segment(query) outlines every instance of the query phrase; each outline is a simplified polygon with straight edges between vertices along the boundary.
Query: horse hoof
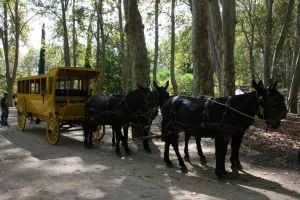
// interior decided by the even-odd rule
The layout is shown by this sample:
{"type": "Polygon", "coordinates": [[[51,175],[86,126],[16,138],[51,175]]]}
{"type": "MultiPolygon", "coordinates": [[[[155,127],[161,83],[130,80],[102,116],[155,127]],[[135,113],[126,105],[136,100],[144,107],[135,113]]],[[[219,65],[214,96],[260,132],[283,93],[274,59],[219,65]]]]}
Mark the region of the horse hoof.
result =
{"type": "Polygon", "coordinates": [[[131,150],[127,149],[129,150],[125,150],[127,156],[128,155],[132,155],[132,154],[131,150]]]}
{"type": "Polygon", "coordinates": [[[189,156],[184,156],[184,160],[187,162],[190,162],[190,160],[189,156]]]}
{"type": "Polygon", "coordinates": [[[123,155],[122,154],[120,150],[121,149],[116,149],[116,151],[115,151],[117,156],[119,157],[123,155]]]}
{"type": "Polygon", "coordinates": [[[187,174],[188,172],[188,171],[187,167],[182,167],[184,168],[181,168],[182,173],[187,174]]]}
{"type": "Polygon", "coordinates": [[[243,171],[243,166],[239,163],[235,164],[231,166],[232,171],[243,171]]]}
{"type": "Polygon", "coordinates": [[[236,169],[232,169],[232,173],[231,171],[229,178],[234,178],[238,176],[239,175],[239,171],[236,169]]]}
{"type": "Polygon", "coordinates": [[[223,181],[224,179],[228,178],[229,173],[226,171],[215,171],[215,173],[217,176],[219,181],[223,181]]]}
{"type": "Polygon", "coordinates": [[[167,162],[166,165],[168,168],[174,168],[174,166],[172,162],[167,162]]]}
{"type": "Polygon", "coordinates": [[[200,161],[202,165],[206,165],[207,163],[206,157],[202,157],[201,156],[200,161]]]}
{"type": "Polygon", "coordinates": [[[151,153],[151,148],[147,148],[143,150],[146,152],[147,153],[151,153]]]}

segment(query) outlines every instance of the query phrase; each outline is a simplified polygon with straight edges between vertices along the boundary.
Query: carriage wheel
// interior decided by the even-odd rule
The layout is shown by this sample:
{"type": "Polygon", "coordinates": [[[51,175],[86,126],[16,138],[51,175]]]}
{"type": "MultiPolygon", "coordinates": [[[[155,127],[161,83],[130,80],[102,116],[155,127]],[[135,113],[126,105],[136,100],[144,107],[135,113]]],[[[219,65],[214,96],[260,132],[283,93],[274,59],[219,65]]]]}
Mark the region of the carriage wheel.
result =
{"type": "Polygon", "coordinates": [[[46,128],[46,133],[47,139],[49,143],[54,145],[57,144],[58,141],[60,136],[60,132],[59,125],[58,121],[54,118],[50,118],[48,121],[47,130],[46,128]]]}
{"type": "Polygon", "coordinates": [[[93,140],[100,140],[104,137],[105,133],[105,125],[98,125],[95,132],[93,132],[93,140]]]}
{"type": "Polygon", "coordinates": [[[20,99],[20,101],[18,103],[18,125],[21,130],[24,131],[26,124],[26,112],[25,103],[24,99],[20,99]]]}

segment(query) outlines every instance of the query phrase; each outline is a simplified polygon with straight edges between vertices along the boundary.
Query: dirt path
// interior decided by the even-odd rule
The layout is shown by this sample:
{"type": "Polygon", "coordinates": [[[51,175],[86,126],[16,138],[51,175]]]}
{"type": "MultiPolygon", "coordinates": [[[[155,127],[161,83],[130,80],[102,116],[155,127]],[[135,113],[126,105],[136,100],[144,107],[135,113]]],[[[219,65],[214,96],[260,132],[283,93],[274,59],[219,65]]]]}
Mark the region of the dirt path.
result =
{"type": "MultiPolygon", "coordinates": [[[[130,139],[129,144],[133,154],[119,158],[115,154],[111,146],[110,128],[102,141],[96,143],[95,148],[90,150],[83,148],[81,131],[69,133],[60,138],[59,144],[55,146],[48,144],[45,135],[45,122],[38,125],[27,123],[24,133],[17,128],[16,110],[11,110],[9,118],[10,127],[0,127],[0,200],[7,200],[26,199],[30,200],[39,199],[45,200],[50,199],[117,199],[132,200],[149,199],[153,200],[216,199],[300,199],[300,166],[291,158],[292,162],[283,166],[278,160],[278,154],[264,154],[258,151],[251,150],[244,146],[242,147],[241,160],[247,173],[241,173],[237,179],[219,182],[214,174],[214,148],[213,141],[209,139],[203,139],[203,148],[208,160],[208,166],[201,166],[196,152],[196,148],[193,139],[190,143],[191,163],[186,163],[189,171],[188,175],[181,173],[173,150],[171,150],[171,158],[176,166],[172,169],[166,168],[162,159],[163,151],[163,143],[159,140],[155,140],[151,143],[152,153],[148,154],[143,151],[141,142],[130,139]]],[[[227,159],[227,169],[230,169],[228,157],[227,159]]],[[[181,152],[183,152],[183,142],[181,142],[181,152]]],[[[157,128],[152,130],[156,132],[157,128]]]]}

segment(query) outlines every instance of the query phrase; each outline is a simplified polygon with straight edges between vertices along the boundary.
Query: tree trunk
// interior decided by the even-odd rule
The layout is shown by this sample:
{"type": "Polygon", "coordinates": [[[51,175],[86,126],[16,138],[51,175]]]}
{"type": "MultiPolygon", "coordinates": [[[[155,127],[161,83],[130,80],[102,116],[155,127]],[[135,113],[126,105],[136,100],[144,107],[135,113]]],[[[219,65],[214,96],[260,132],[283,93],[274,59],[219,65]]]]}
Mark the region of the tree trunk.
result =
{"type": "Polygon", "coordinates": [[[41,43],[40,55],[39,59],[38,70],[38,74],[44,74],[45,72],[45,26],[43,22],[42,28],[41,43]]]}
{"type": "Polygon", "coordinates": [[[271,77],[270,74],[270,68],[271,62],[270,64],[271,52],[272,35],[272,31],[273,21],[272,16],[273,0],[266,0],[267,14],[266,29],[265,34],[264,53],[264,82],[265,86],[267,86],[271,77]]]}
{"type": "Polygon", "coordinates": [[[10,12],[13,16],[11,17],[14,28],[14,45],[15,43],[14,50],[14,61],[12,71],[11,73],[10,69],[11,71],[10,64],[10,52],[11,54],[9,47],[9,37],[8,32],[9,28],[8,23],[9,23],[8,14],[8,8],[7,1],[3,1],[3,28],[1,28],[1,35],[4,53],[5,62],[5,66],[6,72],[5,71],[6,84],[8,96],[8,104],[12,106],[12,100],[13,88],[16,76],[17,68],[18,68],[19,56],[19,47],[20,31],[20,27],[19,6],[19,0],[15,0],[14,5],[14,13],[10,12]]]}
{"type": "Polygon", "coordinates": [[[68,31],[66,21],[66,13],[67,7],[66,3],[69,1],[61,0],[62,15],[63,31],[64,48],[64,58],[65,66],[71,67],[70,56],[69,44],[68,35],[68,31]]]}
{"type": "Polygon", "coordinates": [[[291,87],[288,99],[288,108],[289,112],[293,113],[297,113],[298,97],[298,95],[300,87],[300,51],[298,54],[297,63],[292,80],[291,87]]]}
{"type": "Polygon", "coordinates": [[[250,30],[247,30],[247,27],[245,27],[243,19],[241,19],[239,20],[241,24],[242,31],[246,39],[248,51],[249,51],[249,67],[252,81],[253,80],[255,80],[255,69],[254,50],[254,39],[256,23],[257,22],[254,22],[255,15],[254,17],[256,2],[257,4],[256,0],[253,3],[253,0],[250,1],[244,4],[242,2],[243,8],[241,9],[245,10],[245,11],[247,15],[242,17],[244,18],[248,18],[250,30]]]}
{"type": "Polygon", "coordinates": [[[223,1],[223,9],[222,16],[223,20],[222,27],[223,27],[222,48],[224,53],[223,56],[223,63],[222,67],[224,72],[224,95],[227,96],[234,95],[235,91],[235,72],[234,53],[235,35],[236,17],[235,4],[235,0],[225,0],[227,1],[223,1]]]}
{"type": "Polygon", "coordinates": [[[119,46],[120,56],[120,63],[122,66],[122,84],[123,92],[127,93],[128,89],[129,68],[126,63],[125,52],[125,40],[123,27],[123,23],[122,6],[122,0],[118,0],[118,4],[117,6],[118,10],[119,24],[120,42],[120,48],[119,46]]]}
{"type": "Polygon", "coordinates": [[[100,28],[101,46],[101,72],[100,76],[99,91],[101,95],[103,92],[103,86],[105,77],[106,61],[106,51],[105,46],[106,48],[106,42],[104,33],[104,29],[103,12],[103,0],[99,0],[99,4],[100,18],[100,28]]]}
{"type": "Polygon", "coordinates": [[[285,72],[286,74],[285,79],[285,83],[287,88],[290,89],[292,77],[293,74],[292,73],[293,69],[292,71],[292,49],[290,45],[291,44],[287,45],[286,44],[285,53],[286,60],[285,63],[285,70],[286,68],[285,72]]]}
{"type": "Polygon", "coordinates": [[[143,25],[141,16],[139,11],[138,6],[137,0],[130,0],[127,5],[128,11],[127,9],[128,17],[126,23],[125,31],[127,35],[128,39],[128,42],[133,61],[133,70],[135,77],[135,83],[141,86],[148,87],[150,83],[149,72],[150,72],[149,63],[147,55],[147,50],[145,41],[144,30],[144,25],[143,25]]]}
{"type": "Polygon", "coordinates": [[[96,40],[96,68],[99,69],[101,68],[100,59],[101,50],[100,37],[100,18],[99,3],[97,2],[95,2],[96,11],[97,15],[97,23],[96,40]]]}
{"type": "Polygon", "coordinates": [[[298,95],[300,87],[300,53],[299,49],[300,39],[300,0],[298,0],[297,13],[297,21],[295,35],[296,35],[295,42],[295,46],[293,54],[293,62],[295,65],[294,64],[293,76],[290,89],[289,91],[288,104],[288,108],[289,112],[296,113],[297,113],[298,99],[298,95]],[[295,52],[299,52],[298,53],[296,57],[295,52]],[[294,58],[295,56],[296,58],[296,59],[294,58]]]}
{"type": "Polygon", "coordinates": [[[159,48],[158,43],[159,38],[158,33],[158,16],[159,14],[158,7],[160,0],[155,0],[155,43],[154,56],[153,73],[153,80],[156,81],[157,81],[157,72],[158,56],[158,52],[159,48]]]}
{"type": "Polygon", "coordinates": [[[296,24],[295,39],[293,50],[292,65],[292,66],[293,72],[296,67],[297,61],[297,57],[299,52],[300,46],[300,0],[298,0],[297,11],[297,20],[296,24]]]}
{"type": "Polygon", "coordinates": [[[207,20],[208,20],[206,11],[207,7],[206,4],[206,0],[193,0],[192,3],[192,53],[193,57],[194,75],[194,83],[193,92],[194,96],[207,95],[213,95],[213,86],[211,84],[213,77],[211,71],[209,60],[208,41],[207,20]]]}
{"type": "Polygon", "coordinates": [[[9,54],[9,50],[10,52],[9,46],[8,29],[8,14],[7,3],[5,0],[3,3],[3,11],[4,17],[3,21],[4,21],[3,25],[3,29],[1,29],[2,41],[3,48],[4,52],[5,66],[6,71],[5,75],[6,81],[8,84],[10,77],[10,71],[9,54]]]}
{"type": "Polygon", "coordinates": [[[174,95],[178,95],[178,88],[175,76],[175,1],[177,0],[172,0],[171,17],[171,55],[170,72],[171,82],[173,89],[173,93],[174,95]]]}
{"type": "Polygon", "coordinates": [[[92,53],[92,26],[93,16],[91,15],[89,20],[89,24],[87,32],[87,43],[85,55],[85,60],[84,67],[89,68],[91,68],[91,62],[90,64],[92,53]]]}
{"type": "Polygon", "coordinates": [[[73,16],[72,17],[72,38],[73,42],[72,40],[73,48],[73,66],[76,67],[77,65],[77,45],[76,30],[75,12],[75,6],[76,0],[73,0],[72,11],[73,16]]]}
{"type": "Polygon", "coordinates": [[[223,85],[222,87],[223,79],[222,64],[223,52],[221,47],[222,45],[222,39],[221,41],[222,33],[222,24],[218,0],[207,0],[209,11],[209,26],[211,30],[210,38],[211,42],[211,51],[213,56],[215,54],[214,58],[212,58],[213,62],[215,62],[216,72],[217,77],[218,81],[219,96],[223,96],[224,92],[223,85]]]}
{"type": "Polygon", "coordinates": [[[294,0],[289,0],[289,1],[285,17],[284,23],[282,28],[280,37],[276,45],[276,48],[273,55],[271,74],[272,79],[277,80],[278,76],[279,67],[277,66],[278,62],[278,60],[280,57],[282,53],[283,46],[285,42],[288,33],[289,27],[289,23],[291,20],[292,12],[294,5],[294,0]]]}

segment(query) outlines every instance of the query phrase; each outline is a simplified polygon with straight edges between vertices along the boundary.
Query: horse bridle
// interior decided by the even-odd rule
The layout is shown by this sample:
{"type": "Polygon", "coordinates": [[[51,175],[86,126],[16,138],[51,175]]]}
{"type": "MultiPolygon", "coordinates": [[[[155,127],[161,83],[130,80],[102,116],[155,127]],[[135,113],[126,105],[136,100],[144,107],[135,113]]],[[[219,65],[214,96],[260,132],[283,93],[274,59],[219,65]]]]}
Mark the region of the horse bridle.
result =
{"type": "Polygon", "coordinates": [[[275,107],[277,108],[272,108],[266,109],[263,105],[265,104],[264,97],[265,96],[258,96],[258,94],[256,93],[258,105],[258,109],[257,114],[260,118],[266,121],[268,121],[268,119],[265,119],[265,114],[266,112],[279,111],[280,113],[281,109],[279,108],[281,104],[284,105],[284,102],[280,102],[280,103],[274,105],[274,107],[275,107]]]}

